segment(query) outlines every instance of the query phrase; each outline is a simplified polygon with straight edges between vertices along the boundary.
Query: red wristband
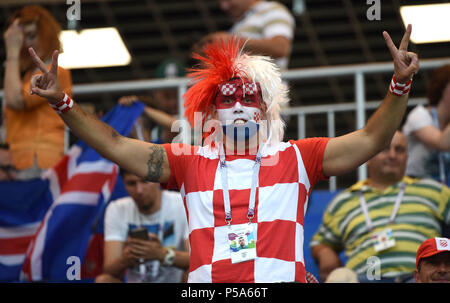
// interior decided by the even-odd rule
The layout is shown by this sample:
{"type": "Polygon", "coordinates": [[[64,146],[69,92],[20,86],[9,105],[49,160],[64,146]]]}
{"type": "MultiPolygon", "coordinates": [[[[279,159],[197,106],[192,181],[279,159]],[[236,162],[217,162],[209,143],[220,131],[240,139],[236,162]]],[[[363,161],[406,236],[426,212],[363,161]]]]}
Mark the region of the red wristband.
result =
{"type": "Polygon", "coordinates": [[[55,104],[50,104],[52,108],[60,114],[65,113],[71,109],[72,109],[73,105],[73,101],[65,92],[64,97],[61,102],[59,102],[55,104]]]}
{"type": "Polygon", "coordinates": [[[408,93],[409,93],[411,87],[412,79],[411,79],[405,83],[400,83],[396,81],[395,76],[393,76],[389,89],[394,95],[398,96],[402,96],[408,93]]]}

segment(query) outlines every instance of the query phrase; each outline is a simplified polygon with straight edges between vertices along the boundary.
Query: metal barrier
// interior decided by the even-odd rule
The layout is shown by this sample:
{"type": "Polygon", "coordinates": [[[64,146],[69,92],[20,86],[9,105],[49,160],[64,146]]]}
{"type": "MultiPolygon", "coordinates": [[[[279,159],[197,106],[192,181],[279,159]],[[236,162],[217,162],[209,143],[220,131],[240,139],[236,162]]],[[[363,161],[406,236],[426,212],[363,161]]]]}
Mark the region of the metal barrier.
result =
{"type": "MultiPolygon", "coordinates": [[[[363,128],[366,122],[366,110],[377,108],[381,101],[374,101],[366,102],[364,82],[364,75],[371,74],[393,72],[393,62],[380,63],[349,65],[309,68],[292,69],[282,73],[282,78],[287,81],[294,80],[348,76],[353,76],[355,83],[355,101],[346,103],[310,106],[291,107],[281,113],[284,115],[298,116],[298,138],[306,138],[305,123],[306,115],[322,113],[327,115],[328,130],[327,137],[335,137],[335,116],[336,112],[349,111],[356,111],[356,122],[355,129],[359,129],[363,128]]],[[[136,80],[74,85],[73,90],[74,96],[87,94],[120,93],[143,91],[161,88],[177,88],[179,99],[179,116],[184,117],[184,109],[182,99],[183,94],[185,93],[189,83],[187,78],[177,78],[173,79],[160,79],[136,80]]],[[[420,64],[420,70],[434,69],[446,64],[450,64],[450,57],[445,58],[429,59],[421,59],[420,64]]],[[[425,98],[411,98],[407,106],[414,106],[418,104],[424,104],[427,102],[425,98]]],[[[367,170],[364,164],[358,168],[358,180],[367,178],[367,170]]],[[[330,178],[330,191],[336,191],[336,177],[330,178]]],[[[0,90],[0,97],[3,102],[4,90],[0,90]]]]}

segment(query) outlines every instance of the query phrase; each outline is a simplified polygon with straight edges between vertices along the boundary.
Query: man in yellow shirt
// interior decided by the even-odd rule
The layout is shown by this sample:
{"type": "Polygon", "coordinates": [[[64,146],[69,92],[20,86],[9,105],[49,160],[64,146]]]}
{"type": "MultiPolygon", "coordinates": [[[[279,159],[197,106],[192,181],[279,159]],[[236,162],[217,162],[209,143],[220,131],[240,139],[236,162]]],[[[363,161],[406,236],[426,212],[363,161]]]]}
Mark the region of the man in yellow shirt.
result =
{"type": "Polygon", "coordinates": [[[405,281],[405,276],[412,280],[416,264],[416,252],[422,242],[428,238],[440,236],[442,232],[441,224],[450,224],[450,188],[431,179],[413,179],[405,176],[405,172],[408,154],[406,137],[397,130],[390,145],[367,162],[369,178],[359,182],[337,195],[327,206],[321,226],[311,241],[312,255],[318,261],[321,278],[324,282],[331,271],[341,266],[338,253],[344,249],[347,259],[345,266],[356,272],[361,282],[394,281],[405,281]],[[377,275],[375,268],[380,268],[377,275]]]}

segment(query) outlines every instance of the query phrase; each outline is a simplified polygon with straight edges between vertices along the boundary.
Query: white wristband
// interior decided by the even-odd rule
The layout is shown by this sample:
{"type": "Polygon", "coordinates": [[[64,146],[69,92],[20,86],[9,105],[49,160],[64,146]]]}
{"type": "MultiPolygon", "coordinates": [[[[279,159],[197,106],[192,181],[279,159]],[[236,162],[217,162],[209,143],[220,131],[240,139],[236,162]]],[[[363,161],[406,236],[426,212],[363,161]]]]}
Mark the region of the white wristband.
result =
{"type": "Polygon", "coordinates": [[[60,114],[65,113],[71,109],[72,109],[73,105],[73,101],[65,92],[63,100],[55,104],[50,104],[52,108],[60,114]]]}

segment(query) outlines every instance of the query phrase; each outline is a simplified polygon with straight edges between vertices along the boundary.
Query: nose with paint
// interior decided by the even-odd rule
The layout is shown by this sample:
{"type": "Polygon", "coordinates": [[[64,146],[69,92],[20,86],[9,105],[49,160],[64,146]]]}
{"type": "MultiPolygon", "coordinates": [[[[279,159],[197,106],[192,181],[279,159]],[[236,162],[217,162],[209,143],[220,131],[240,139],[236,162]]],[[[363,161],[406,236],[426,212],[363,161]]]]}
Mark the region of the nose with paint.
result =
{"type": "Polygon", "coordinates": [[[219,86],[219,90],[216,99],[216,106],[219,120],[222,124],[225,135],[239,141],[248,139],[256,134],[259,128],[259,123],[261,115],[261,103],[262,99],[259,84],[254,82],[244,81],[241,79],[233,79],[219,86]]]}

